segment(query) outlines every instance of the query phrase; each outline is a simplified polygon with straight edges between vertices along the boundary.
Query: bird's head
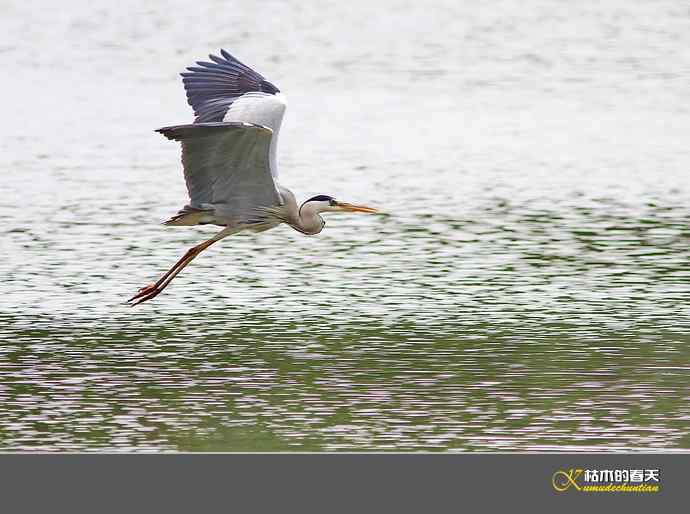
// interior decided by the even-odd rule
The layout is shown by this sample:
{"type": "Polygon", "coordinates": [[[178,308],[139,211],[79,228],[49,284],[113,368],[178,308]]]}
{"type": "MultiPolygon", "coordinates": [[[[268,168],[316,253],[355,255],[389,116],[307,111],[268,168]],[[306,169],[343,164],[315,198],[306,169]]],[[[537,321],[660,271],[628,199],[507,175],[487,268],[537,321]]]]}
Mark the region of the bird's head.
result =
{"type": "Polygon", "coordinates": [[[324,212],[353,212],[374,213],[378,212],[377,209],[365,206],[352,204],[339,201],[330,196],[324,195],[317,195],[305,201],[300,208],[300,216],[307,213],[304,211],[309,211],[309,214],[318,214],[324,212]]]}

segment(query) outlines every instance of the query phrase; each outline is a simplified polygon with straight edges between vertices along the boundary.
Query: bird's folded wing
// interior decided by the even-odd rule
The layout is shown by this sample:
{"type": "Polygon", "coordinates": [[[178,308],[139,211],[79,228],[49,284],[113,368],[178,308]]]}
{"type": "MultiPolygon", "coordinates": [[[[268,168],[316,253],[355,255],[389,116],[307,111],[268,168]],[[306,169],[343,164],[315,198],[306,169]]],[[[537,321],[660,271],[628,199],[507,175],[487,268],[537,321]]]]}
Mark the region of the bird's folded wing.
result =
{"type": "Polygon", "coordinates": [[[283,203],[269,168],[269,152],[273,130],[264,126],[238,122],[212,122],[167,127],[156,130],[168,138],[181,142],[184,173],[192,208],[199,208],[210,203],[218,215],[232,222],[247,222],[255,215],[257,207],[270,207],[283,203]]]}
{"type": "Polygon", "coordinates": [[[222,49],[221,56],[208,55],[212,62],[198,61],[196,66],[188,67],[186,72],[182,73],[183,81],[187,96],[188,102],[194,110],[196,117],[195,123],[212,122],[218,122],[222,121],[230,105],[238,98],[247,92],[261,92],[272,94],[279,92],[278,88],[269,82],[261,75],[244,64],[222,49]]]}

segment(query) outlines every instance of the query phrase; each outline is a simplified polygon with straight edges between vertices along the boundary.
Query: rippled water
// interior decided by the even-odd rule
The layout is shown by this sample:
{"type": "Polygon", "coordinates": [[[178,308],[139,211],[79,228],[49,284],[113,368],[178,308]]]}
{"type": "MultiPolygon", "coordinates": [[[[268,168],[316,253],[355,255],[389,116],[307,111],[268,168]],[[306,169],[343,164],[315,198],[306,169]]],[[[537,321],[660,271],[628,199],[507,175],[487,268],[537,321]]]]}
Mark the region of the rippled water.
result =
{"type": "Polygon", "coordinates": [[[681,2],[610,2],[579,6],[550,2],[433,3],[298,4],[204,2],[154,6],[126,0],[112,5],[72,1],[55,10],[40,2],[15,2],[2,6],[0,60],[4,69],[0,199],[0,450],[563,450],[688,449],[690,445],[690,144],[690,9],[681,2]],[[321,193],[382,208],[377,216],[331,216],[323,234],[309,239],[287,228],[226,239],[193,262],[161,297],[132,310],[122,302],[172,264],[184,250],[214,232],[213,228],[168,228],[158,224],[186,202],[177,147],[151,130],[192,119],[177,73],[187,64],[222,46],[255,66],[286,93],[290,103],[280,140],[281,181],[301,198],[321,193]]]}

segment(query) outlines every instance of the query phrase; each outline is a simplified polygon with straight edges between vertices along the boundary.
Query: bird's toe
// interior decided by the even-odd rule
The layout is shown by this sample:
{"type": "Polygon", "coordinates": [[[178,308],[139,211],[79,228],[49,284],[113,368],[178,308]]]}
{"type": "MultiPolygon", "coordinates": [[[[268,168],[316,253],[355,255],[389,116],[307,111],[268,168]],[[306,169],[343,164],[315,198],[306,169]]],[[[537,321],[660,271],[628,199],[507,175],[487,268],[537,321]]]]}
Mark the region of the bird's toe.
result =
{"type": "MultiPolygon", "coordinates": [[[[138,299],[148,295],[156,291],[156,285],[154,284],[149,284],[149,285],[139,288],[137,294],[132,297],[127,302],[131,302],[138,299]]],[[[141,302],[136,302],[139,303],[141,302]]]]}

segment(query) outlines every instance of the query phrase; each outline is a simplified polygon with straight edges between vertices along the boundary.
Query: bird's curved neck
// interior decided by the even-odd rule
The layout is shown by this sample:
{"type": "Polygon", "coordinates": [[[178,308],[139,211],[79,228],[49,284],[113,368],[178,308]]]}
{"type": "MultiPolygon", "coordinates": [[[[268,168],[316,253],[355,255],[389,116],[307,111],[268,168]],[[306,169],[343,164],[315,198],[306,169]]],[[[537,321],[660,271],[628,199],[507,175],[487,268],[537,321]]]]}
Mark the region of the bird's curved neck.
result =
{"type": "Polygon", "coordinates": [[[297,218],[298,226],[294,227],[299,231],[309,235],[317,234],[322,230],[325,224],[323,218],[313,209],[307,204],[301,208],[298,212],[297,218]]]}

